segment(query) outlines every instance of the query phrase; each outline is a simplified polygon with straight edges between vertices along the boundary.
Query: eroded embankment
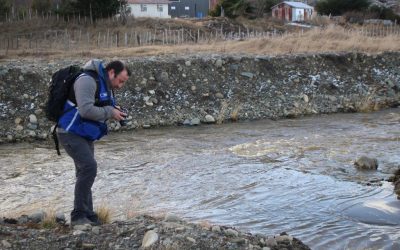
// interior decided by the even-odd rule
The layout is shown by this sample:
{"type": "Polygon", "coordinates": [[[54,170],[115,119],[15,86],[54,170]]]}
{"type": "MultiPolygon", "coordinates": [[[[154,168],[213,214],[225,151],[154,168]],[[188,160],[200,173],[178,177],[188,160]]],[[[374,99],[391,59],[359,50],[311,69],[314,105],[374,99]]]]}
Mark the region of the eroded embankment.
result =
{"type": "MultiPolygon", "coordinates": [[[[117,93],[118,102],[128,109],[130,115],[128,125],[125,129],[182,124],[195,125],[202,123],[218,123],[229,120],[247,120],[267,118],[273,119],[311,114],[376,110],[382,108],[399,105],[400,99],[400,68],[399,51],[374,55],[349,53],[343,54],[296,55],[275,57],[265,56],[252,57],[246,56],[231,56],[213,55],[197,57],[164,58],[158,57],[125,59],[133,74],[123,90],[117,93]]],[[[60,68],[73,64],[83,64],[86,59],[72,60],[43,61],[11,61],[0,63],[0,141],[5,142],[34,138],[39,139],[49,138],[50,123],[46,120],[43,110],[47,93],[47,85],[53,72],[60,68]]],[[[121,129],[118,123],[110,122],[110,127],[113,131],[121,129]]]]}

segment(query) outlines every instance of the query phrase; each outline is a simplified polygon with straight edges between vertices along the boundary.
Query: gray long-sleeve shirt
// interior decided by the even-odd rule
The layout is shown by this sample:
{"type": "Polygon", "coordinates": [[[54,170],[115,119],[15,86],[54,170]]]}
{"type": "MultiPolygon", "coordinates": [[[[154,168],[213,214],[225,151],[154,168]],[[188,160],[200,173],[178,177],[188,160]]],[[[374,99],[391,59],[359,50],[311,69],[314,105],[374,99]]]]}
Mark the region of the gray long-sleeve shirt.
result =
{"type": "Polygon", "coordinates": [[[84,75],[78,78],[74,85],[74,90],[78,108],[79,113],[81,117],[87,119],[102,122],[112,117],[112,112],[114,107],[110,106],[98,107],[94,106],[97,83],[92,77],[84,75]]]}
{"type": "MultiPolygon", "coordinates": [[[[95,102],[95,98],[97,86],[95,79],[90,76],[85,75],[79,77],[74,84],[74,88],[75,96],[77,103],[79,115],[83,118],[95,121],[102,122],[112,117],[112,112],[114,107],[110,106],[98,107],[94,106],[95,102]]],[[[86,70],[93,70],[98,72],[99,66],[102,61],[95,59],[87,62],[83,68],[86,70]]],[[[67,131],[61,128],[57,128],[57,131],[62,133],[67,131]]]]}

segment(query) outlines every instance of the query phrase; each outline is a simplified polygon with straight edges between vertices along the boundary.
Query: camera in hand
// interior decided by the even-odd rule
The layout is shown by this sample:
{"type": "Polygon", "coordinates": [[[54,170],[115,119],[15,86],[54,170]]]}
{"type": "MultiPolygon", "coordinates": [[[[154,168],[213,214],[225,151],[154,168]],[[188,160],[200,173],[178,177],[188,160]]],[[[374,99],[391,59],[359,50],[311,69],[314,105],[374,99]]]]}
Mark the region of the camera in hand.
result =
{"type": "Polygon", "coordinates": [[[122,127],[127,125],[126,117],[128,116],[128,110],[124,108],[120,108],[119,110],[127,115],[124,116],[124,119],[119,121],[119,122],[121,126],[122,127]]]}

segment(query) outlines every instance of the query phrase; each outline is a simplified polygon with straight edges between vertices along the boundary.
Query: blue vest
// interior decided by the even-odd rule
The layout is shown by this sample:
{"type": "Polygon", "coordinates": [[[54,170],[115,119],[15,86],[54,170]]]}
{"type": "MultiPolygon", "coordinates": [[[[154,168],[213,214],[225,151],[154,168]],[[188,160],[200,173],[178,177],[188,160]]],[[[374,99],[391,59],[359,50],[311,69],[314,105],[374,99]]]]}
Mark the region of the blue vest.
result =
{"type": "MultiPolygon", "coordinates": [[[[64,113],[59,120],[58,126],[62,128],[66,131],[75,134],[92,141],[98,140],[102,137],[107,134],[107,126],[105,122],[100,122],[87,119],[81,117],[78,111],[78,107],[71,100],[67,100],[64,106],[64,113]]],[[[108,90],[106,81],[107,77],[106,73],[102,65],[100,64],[98,72],[100,72],[96,81],[97,85],[95,100],[95,106],[101,107],[106,106],[114,106],[115,102],[114,98],[110,91],[108,90]]],[[[93,76],[85,72],[78,76],[76,80],[85,75],[93,76]]]]}

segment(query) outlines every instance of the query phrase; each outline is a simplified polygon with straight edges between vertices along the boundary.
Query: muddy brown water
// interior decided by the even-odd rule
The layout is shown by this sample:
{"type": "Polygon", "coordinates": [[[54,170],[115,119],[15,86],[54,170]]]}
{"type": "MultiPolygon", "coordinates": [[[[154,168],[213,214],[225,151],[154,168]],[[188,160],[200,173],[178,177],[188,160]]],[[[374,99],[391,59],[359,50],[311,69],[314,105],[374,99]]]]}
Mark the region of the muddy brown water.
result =
{"type": "MultiPolygon", "coordinates": [[[[123,219],[138,213],[172,213],[194,222],[207,221],[213,224],[230,225],[252,233],[275,234],[285,231],[297,237],[314,249],[400,249],[400,202],[394,197],[392,184],[385,181],[400,164],[400,108],[373,113],[321,115],[295,119],[273,121],[267,120],[218,125],[156,129],[119,133],[114,133],[96,144],[96,151],[99,168],[94,190],[95,205],[103,204],[111,208],[116,219],[123,219]],[[356,158],[363,155],[378,158],[379,166],[377,171],[357,171],[352,164],[356,158]]],[[[0,144],[0,215],[11,215],[31,212],[39,208],[54,208],[70,212],[73,197],[74,169],[71,159],[63,152],[61,157],[57,156],[52,146],[41,143],[0,144]]]]}

